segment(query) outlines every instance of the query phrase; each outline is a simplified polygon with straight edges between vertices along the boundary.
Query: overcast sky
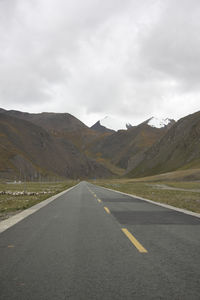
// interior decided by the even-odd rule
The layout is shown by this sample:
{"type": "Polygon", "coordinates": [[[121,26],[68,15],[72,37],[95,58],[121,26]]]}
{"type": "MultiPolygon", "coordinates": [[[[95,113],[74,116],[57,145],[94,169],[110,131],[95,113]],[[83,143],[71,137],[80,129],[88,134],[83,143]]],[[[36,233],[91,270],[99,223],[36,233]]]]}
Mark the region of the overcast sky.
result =
{"type": "Polygon", "coordinates": [[[169,117],[177,119],[190,113],[200,110],[200,0],[194,0],[65,0],[0,0],[0,107],[7,109],[14,109],[31,112],[53,111],[58,112],[68,112],[74,115],[89,125],[107,116],[126,120],[134,125],[152,116],[159,117],[169,117]]]}

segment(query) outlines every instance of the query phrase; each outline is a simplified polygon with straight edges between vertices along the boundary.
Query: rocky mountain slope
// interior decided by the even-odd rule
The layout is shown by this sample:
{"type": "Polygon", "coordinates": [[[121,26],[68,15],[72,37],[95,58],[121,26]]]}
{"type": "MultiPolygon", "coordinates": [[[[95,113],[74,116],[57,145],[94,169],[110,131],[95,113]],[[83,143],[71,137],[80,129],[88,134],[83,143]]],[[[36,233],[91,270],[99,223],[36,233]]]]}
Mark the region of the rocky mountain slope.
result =
{"type": "Polygon", "coordinates": [[[97,162],[89,158],[83,153],[80,152],[78,148],[67,139],[60,136],[56,137],[45,130],[45,129],[26,120],[20,119],[5,113],[1,109],[0,116],[0,177],[9,178],[19,177],[20,173],[30,179],[39,173],[44,176],[49,175],[56,175],[71,178],[83,178],[106,177],[112,175],[110,171],[97,162]]]}
{"type": "Polygon", "coordinates": [[[90,127],[91,129],[97,132],[104,133],[114,133],[115,131],[106,127],[102,125],[100,121],[97,121],[94,125],[90,127]]]}
{"type": "Polygon", "coordinates": [[[171,127],[161,139],[154,144],[146,151],[139,157],[133,158],[129,171],[128,176],[143,176],[157,174],[171,171],[176,170],[182,168],[196,168],[200,166],[200,111],[193,114],[187,116],[181,119],[171,127]]]}
{"type": "Polygon", "coordinates": [[[165,126],[161,128],[152,127],[145,122],[137,126],[133,126],[126,130],[120,130],[102,138],[97,143],[90,145],[89,149],[88,149],[90,153],[97,157],[102,157],[107,159],[111,161],[115,165],[124,169],[127,169],[129,166],[129,161],[134,157],[144,152],[164,135],[169,128],[165,126]]]}
{"type": "Polygon", "coordinates": [[[88,128],[87,126],[75,117],[68,113],[53,113],[49,112],[37,113],[30,113],[13,110],[8,110],[0,109],[0,112],[5,114],[11,116],[34,123],[34,124],[39,126],[50,132],[55,132],[53,133],[64,131],[72,131],[84,129],[88,128]]]}
{"type": "Polygon", "coordinates": [[[28,121],[36,125],[41,127],[45,130],[50,134],[57,138],[62,138],[69,141],[73,144],[82,152],[84,152],[88,144],[94,141],[102,135],[102,133],[91,129],[78,119],[70,114],[66,113],[50,113],[46,112],[40,113],[29,113],[13,110],[6,110],[0,109],[0,112],[4,113],[4,114],[28,121]]]}

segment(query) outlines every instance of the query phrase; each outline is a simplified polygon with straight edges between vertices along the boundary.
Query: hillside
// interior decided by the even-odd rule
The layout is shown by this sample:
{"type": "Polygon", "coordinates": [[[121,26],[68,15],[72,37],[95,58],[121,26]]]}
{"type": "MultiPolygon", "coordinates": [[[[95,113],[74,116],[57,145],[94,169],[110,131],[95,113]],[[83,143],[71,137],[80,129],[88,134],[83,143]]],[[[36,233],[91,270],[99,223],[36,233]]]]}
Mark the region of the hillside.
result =
{"type": "Polygon", "coordinates": [[[45,129],[50,132],[65,131],[72,131],[89,128],[86,125],[76,118],[70,114],[68,113],[53,113],[49,112],[37,113],[30,113],[13,110],[6,110],[0,109],[0,113],[1,112],[7,115],[31,122],[45,129]]]}
{"type": "Polygon", "coordinates": [[[137,160],[133,158],[132,163],[133,168],[128,174],[128,176],[135,177],[152,175],[176,170],[179,169],[195,168],[200,167],[200,111],[193,114],[187,116],[181,119],[171,127],[165,135],[149,149],[137,160]]]}
{"type": "MultiPolygon", "coordinates": [[[[161,128],[156,128],[152,122],[152,126],[148,124],[149,120],[156,122],[154,117],[137,126],[131,126],[126,130],[118,130],[117,132],[102,125],[104,123],[109,121],[109,118],[104,118],[101,122],[99,121],[90,128],[69,113],[39,113],[35,114],[22,112],[13,110],[8,111],[4,110],[1,110],[4,114],[24,120],[28,121],[36,125],[41,127],[57,140],[61,140],[73,144],[79,152],[91,159],[95,160],[112,172],[115,170],[116,173],[121,175],[125,170],[130,170],[133,164],[132,162],[137,156],[142,157],[143,153],[165,134],[169,127],[168,125],[161,128]]],[[[110,122],[115,122],[111,118],[110,122]]]]}
{"type": "Polygon", "coordinates": [[[67,113],[45,113],[31,114],[13,110],[7,111],[0,108],[0,177],[19,176],[20,172],[30,177],[36,176],[35,174],[57,175],[70,178],[87,178],[108,177],[114,174],[121,176],[126,172],[126,176],[135,177],[148,176],[173,171],[180,169],[188,169],[200,167],[200,112],[185,117],[176,122],[168,118],[161,120],[153,117],[136,126],[131,126],[126,130],[113,131],[104,126],[98,121],[94,127],[90,128],[73,116],[67,113]]]}
{"type": "Polygon", "coordinates": [[[121,168],[126,169],[129,164],[129,160],[134,156],[142,153],[151,146],[165,134],[167,130],[166,128],[156,128],[149,126],[146,124],[139,124],[141,125],[131,127],[127,130],[120,130],[110,135],[105,136],[100,140],[96,143],[90,146],[88,150],[92,154],[97,157],[101,157],[109,160],[115,165],[121,168]]]}
{"type": "Polygon", "coordinates": [[[70,178],[104,177],[111,176],[111,172],[106,169],[105,167],[93,160],[87,157],[82,153],[72,143],[66,139],[61,137],[55,137],[42,128],[28,121],[17,118],[0,112],[0,176],[6,178],[11,178],[19,177],[20,173],[28,178],[36,177],[39,173],[43,175],[57,175],[70,178]]]}
{"type": "Polygon", "coordinates": [[[78,148],[80,152],[84,152],[88,144],[92,142],[101,137],[102,133],[91,129],[78,119],[68,113],[50,113],[46,112],[42,113],[29,113],[13,110],[8,110],[0,109],[0,112],[4,113],[4,114],[24,120],[28,121],[36,125],[41,127],[51,135],[57,138],[61,138],[65,140],[69,141],[78,148]]]}

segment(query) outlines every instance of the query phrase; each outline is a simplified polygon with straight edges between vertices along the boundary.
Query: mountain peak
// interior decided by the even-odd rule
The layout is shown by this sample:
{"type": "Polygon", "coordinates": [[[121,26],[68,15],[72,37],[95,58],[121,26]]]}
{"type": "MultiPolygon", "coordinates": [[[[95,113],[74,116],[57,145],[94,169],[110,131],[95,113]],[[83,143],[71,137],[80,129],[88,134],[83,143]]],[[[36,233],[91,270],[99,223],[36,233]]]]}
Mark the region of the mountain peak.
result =
{"type": "Polygon", "coordinates": [[[98,132],[103,133],[111,133],[115,132],[115,131],[108,128],[102,125],[100,120],[98,121],[92,126],[91,125],[91,129],[92,129],[98,132]]]}
{"type": "Polygon", "coordinates": [[[167,126],[169,127],[170,125],[170,127],[176,122],[172,119],[166,118],[161,118],[163,119],[160,118],[152,117],[146,121],[146,125],[147,124],[152,127],[159,128],[163,128],[167,126]]]}
{"type": "Polygon", "coordinates": [[[124,130],[125,130],[131,127],[131,124],[123,120],[116,118],[108,116],[105,117],[99,121],[100,125],[104,127],[113,131],[124,130]]]}

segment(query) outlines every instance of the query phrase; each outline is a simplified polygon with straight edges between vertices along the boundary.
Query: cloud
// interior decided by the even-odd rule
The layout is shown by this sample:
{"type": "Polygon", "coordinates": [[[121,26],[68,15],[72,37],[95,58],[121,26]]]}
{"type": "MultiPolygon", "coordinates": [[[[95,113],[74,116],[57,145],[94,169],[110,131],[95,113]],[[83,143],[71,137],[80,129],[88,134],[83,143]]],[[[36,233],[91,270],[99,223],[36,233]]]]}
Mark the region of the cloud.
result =
{"type": "Polygon", "coordinates": [[[94,0],[77,0],[71,1],[57,0],[37,0],[33,1],[17,0],[0,0],[0,7],[0,106],[6,108],[33,111],[68,111],[86,122],[95,122],[97,118],[103,118],[106,114],[118,118],[127,118],[129,122],[136,123],[154,115],[178,118],[199,109],[199,99],[200,55],[199,51],[200,41],[200,24],[199,20],[200,8],[199,0],[179,0],[175,1],[143,0],[139,1],[133,0],[110,0],[106,1],[94,0]]]}
{"type": "Polygon", "coordinates": [[[200,9],[200,2],[195,0],[190,1],[186,0],[171,1],[171,0],[166,2],[167,4],[160,15],[160,19],[150,30],[147,35],[143,40],[140,55],[145,60],[145,64],[150,68],[154,70],[154,74],[161,78],[162,75],[172,81],[176,82],[177,86],[185,91],[197,89],[199,90],[200,68],[200,60],[199,62],[200,55],[199,51],[200,45],[199,32],[200,34],[200,23],[199,19],[200,9]]]}

